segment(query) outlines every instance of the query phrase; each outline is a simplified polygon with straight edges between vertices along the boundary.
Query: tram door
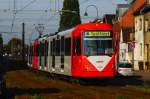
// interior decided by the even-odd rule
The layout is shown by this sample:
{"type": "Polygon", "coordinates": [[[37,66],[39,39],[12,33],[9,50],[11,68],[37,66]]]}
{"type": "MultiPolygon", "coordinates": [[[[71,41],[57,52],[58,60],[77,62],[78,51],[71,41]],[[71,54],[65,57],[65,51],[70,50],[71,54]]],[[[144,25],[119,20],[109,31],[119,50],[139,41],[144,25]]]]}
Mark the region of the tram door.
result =
{"type": "Polygon", "coordinates": [[[64,36],[62,36],[61,39],[61,69],[64,69],[64,36]]]}

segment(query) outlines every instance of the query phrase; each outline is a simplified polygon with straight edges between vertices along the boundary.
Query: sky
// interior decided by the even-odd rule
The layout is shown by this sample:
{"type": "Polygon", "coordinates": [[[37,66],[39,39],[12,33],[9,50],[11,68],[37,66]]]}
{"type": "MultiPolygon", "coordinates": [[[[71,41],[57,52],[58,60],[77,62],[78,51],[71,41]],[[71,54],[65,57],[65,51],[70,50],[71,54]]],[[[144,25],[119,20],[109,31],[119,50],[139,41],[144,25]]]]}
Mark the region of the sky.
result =
{"type": "MultiPolygon", "coordinates": [[[[12,37],[21,38],[22,32],[22,23],[25,23],[25,42],[28,43],[32,40],[38,37],[38,32],[35,27],[39,26],[37,25],[39,24],[43,24],[44,28],[43,34],[47,34],[57,32],[59,25],[59,15],[58,10],[61,10],[63,5],[63,0],[15,0],[15,6],[14,4],[14,0],[0,0],[0,33],[2,33],[4,42],[5,45],[12,37]],[[17,11],[15,15],[14,13],[14,9],[18,10],[18,13],[17,11]],[[13,22],[13,27],[12,25],[13,22]]],[[[98,17],[101,18],[102,18],[104,14],[115,14],[116,10],[116,5],[126,3],[124,0],[79,0],[80,8],[80,14],[82,22],[83,23],[89,22],[93,20],[97,17],[97,12],[96,8],[88,5],[95,5],[98,9],[98,17]],[[87,10],[88,16],[84,16],[85,10],[87,8],[87,10]],[[89,6],[88,9],[87,6],[88,6],[89,6]]]]}

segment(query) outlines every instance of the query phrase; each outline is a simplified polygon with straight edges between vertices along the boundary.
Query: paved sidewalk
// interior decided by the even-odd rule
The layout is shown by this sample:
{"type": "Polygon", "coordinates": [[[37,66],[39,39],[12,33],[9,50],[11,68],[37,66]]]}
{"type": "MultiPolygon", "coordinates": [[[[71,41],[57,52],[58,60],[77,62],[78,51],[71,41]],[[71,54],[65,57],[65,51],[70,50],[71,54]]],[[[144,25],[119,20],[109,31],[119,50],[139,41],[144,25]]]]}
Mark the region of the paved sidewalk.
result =
{"type": "Polygon", "coordinates": [[[143,80],[147,80],[150,81],[150,70],[141,70],[139,71],[134,71],[134,75],[137,76],[141,76],[143,80]]]}

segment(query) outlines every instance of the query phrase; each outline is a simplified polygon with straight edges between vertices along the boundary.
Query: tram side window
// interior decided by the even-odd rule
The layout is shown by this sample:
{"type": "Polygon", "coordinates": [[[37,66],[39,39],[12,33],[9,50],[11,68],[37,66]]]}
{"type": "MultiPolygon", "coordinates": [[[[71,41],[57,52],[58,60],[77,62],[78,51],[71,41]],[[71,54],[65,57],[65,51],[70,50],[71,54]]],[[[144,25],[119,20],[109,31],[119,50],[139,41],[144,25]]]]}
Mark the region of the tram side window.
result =
{"type": "Polygon", "coordinates": [[[61,37],[61,55],[64,55],[64,37],[61,37]]]}
{"type": "Polygon", "coordinates": [[[56,56],[60,56],[60,40],[56,40],[56,56]]]}
{"type": "Polygon", "coordinates": [[[29,57],[33,55],[31,55],[32,49],[32,47],[30,45],[29,50],[29,57]]]}
{"type": "Polygon", "coordinates": [[[48,49],[49,45],[48,41],[46,41],[46,56],[48,56],[48,49]]]}
{"type": "Polygon", "coordinates": [[[36,56],[39,56],[39,45],[37,45],[36,48],[36,56]]]}
{"type": "Polygon", "coordinates": [[[30,51],[30,62],[32,65],[32,61],[33,51],[33,46],[31,46],[30,51]]]}
{"type": "Polygon", "coordinates": [[[50,49],[50,54],[52,57],[53,53],[53,42],[51,40],[50,49]]]}
{"type": "Polygon", "coordinates": [[[42,49],[42,43],[40,41],[39,48],[39,56],[43,56],[41,55],[42,51],[41,53],[42,49]]]}
{"type": "Polygon", "coordinates": [[[33,56],[37,55],[36,54],[36,49],[34,45],[33,47],[33,56]]]}
{"type": "Polygon", "coordinates": [[[47,62],[48,50],[48,41],[45,41],[45,59],[44,63],[45,61],[45,66],[47,66],[47,62]]]}
{"type": "Polygon", "coordinates": [[[74,38],[73,41],[73,55],[80,55],[81,53],[81,41],[80,37],[76,37],[78,38],[74,38]]]}
{"type": "Polygon", "coordinates": [[[29,49],[29,55],[28,53],[29,59],[29,63],[31,64],[32,59],[31,61],[32,55],[32,46],[30,46],[29,49]]]}
{"type": "Polygon", "coordinates": [[[46,56],[46,40],[43,44],[44,48],[44,56],[46,56]]]}
{"type": "Polygon", "coordinates": [[[32,57],[33,55],[33,46],[31,46],[31,53],[30,53],[32,57]]]}
{"type": "Polygon", "coordinates": [[[65,56],[70,56],[71,54],[71,38],[66,38],[65,41],[65,56]]]}
{"type": "Polygon", "coordinates": [[[42,52],[42,56],[44,56],[44,45],[46,44],[42,43],[42,50],[41,48],[42,52]]]}
{"type": "Polygon", "coordinates": [[[52,55],[56,56],[55,55],[55,39],[53,39],[52,48],[52,55]]]}
{"type": "Polygon", "coordinates": [[[81,54],[81,41],[80,37],[77,37],[76,40],[76,54],[79,55],[81,54]]]}

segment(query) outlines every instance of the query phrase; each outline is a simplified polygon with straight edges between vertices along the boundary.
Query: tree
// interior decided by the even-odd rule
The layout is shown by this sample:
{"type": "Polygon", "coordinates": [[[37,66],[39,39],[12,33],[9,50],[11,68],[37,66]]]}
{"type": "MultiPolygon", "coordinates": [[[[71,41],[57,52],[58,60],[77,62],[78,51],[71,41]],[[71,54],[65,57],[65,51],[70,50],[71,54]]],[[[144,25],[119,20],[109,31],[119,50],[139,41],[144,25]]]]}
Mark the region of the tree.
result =
{"type": "Polygon", "coordinates": [[[0,35],[0,55],[4,54],[3,53],[3,39],[1,33],[0,35]]]}
{"type": "Polygon", "coordinates": [[[73,27],[81,23],[80,15],[79,2],[78,0],[64,0],[63,5],[63,7],[61,13],[60,19],[60,23],[59,26],[60,24],[58,31],[62,31],[73,27]]]}
{"type": "Polygon", "coordinates": [[[19,51],[21,54],[22,44],[22,40],[17,38],[12,38],[8,43],[7,48],[10,48],[11,53],[15,55],[16,53],[17,55],[19,51]]]}

